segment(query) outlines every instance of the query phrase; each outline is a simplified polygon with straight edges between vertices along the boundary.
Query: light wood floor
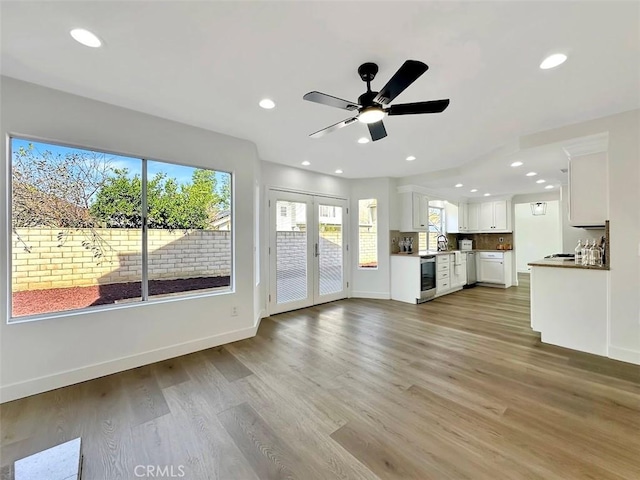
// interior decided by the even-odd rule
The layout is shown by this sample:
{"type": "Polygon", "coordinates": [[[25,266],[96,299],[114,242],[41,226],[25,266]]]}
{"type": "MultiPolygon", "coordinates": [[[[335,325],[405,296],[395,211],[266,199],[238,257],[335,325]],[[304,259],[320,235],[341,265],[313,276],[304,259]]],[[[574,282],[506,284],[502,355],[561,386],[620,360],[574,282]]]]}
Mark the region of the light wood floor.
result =
{"type": "Polygon", "coordinates": [[[542,344],[529,327],[528,283],[524,277],[521,286],[504,290],[479,287],[452,294],[420,306],[390,301],[351,299],[263,319],[258,337],[5,404],[1,409],[3,478],[10,478],[13,460],[80,435],[84,439],[84,480],[134,479],[137,465],[173,466],[173,473],[187,479],[406,479],[638,479],[640,470],[640,367],[542,344]]]}

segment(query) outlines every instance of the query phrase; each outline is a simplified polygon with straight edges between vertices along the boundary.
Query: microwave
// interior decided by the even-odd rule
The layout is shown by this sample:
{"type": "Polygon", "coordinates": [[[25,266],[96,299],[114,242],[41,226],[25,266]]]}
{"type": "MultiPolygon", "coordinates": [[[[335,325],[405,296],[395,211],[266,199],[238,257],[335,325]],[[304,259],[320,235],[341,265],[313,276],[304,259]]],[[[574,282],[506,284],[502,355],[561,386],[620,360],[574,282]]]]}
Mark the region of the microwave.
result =
{"type": "Polygon", "coordinates": [[[459,247],[461,251],[468,251],[472,250],[472,245],[473,241],[472,240],[464,239],[459,241],[459,247]]]}

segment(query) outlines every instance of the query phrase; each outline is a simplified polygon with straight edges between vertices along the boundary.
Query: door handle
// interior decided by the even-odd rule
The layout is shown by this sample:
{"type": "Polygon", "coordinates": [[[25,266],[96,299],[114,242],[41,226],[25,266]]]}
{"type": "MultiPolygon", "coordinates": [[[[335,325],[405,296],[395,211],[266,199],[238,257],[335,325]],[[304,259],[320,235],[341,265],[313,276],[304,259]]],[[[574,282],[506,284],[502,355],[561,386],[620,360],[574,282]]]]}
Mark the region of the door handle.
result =
{"type": "Polygon", "coordinates": [[[315,257],[319,257],[319,247],[318,243],[315,243],[314,246],[314,253],[315,257]]]}

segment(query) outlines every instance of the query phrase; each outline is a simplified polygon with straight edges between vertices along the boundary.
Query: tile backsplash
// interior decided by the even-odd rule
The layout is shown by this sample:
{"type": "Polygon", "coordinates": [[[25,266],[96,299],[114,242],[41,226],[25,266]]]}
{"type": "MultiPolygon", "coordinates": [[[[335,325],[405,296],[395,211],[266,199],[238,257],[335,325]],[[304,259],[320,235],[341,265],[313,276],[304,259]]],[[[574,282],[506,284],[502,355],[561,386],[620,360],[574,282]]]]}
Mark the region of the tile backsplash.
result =
{"type": "Polygon", "coordinates": [[[401,232],[397,230],[390,230],[390,241],[391,253],[399,253],[399,241],[407,237],[411,237],[413,240],[413,248],[414,252],[417,252],[419,248],[419,234],[416,232],[401,232]]]}
{"type": "Polygon", "coordinates": [[[469,239],[473,241],[473,249],[484,250],[496,249],[501,242],[503,245],[510,244],[512,250],[514,247],[513,233],[476,233],[474,234],[457,234],[457,240],[465,239],[469,239]],[[500,240],[502,237],[502,242],[500,240]]]}

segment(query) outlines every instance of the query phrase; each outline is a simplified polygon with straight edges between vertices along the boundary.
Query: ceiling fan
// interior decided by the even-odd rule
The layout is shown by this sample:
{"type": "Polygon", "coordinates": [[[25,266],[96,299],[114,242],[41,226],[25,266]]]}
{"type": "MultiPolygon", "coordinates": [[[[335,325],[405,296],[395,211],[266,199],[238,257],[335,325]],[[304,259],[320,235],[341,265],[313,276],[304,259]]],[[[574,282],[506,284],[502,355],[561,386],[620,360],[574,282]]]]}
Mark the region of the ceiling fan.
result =
{"type": "Polygon", "coordinates": [[[304,95],[303,99],[309,101],[350,111],[358,111],[357,115],[311,134],[311,138],[318,138],[353,123],[357,121],[367,124],[373,142],[388,136],[382,120],[385,116],[433,113],[439,113],[445,110],[450,103],[448,99],[401,104],[386,106],[422,75],[429,67],[422,62],[414,60],[407,60],[379,92],[371,91],[371,83],[379,70],[377,64],[369,62],[363,64],[357,69],[362,80],[367,83],[367,91],[358,98],[358,103],[345,100],[316,91],[310,92],[304,95]]]}

